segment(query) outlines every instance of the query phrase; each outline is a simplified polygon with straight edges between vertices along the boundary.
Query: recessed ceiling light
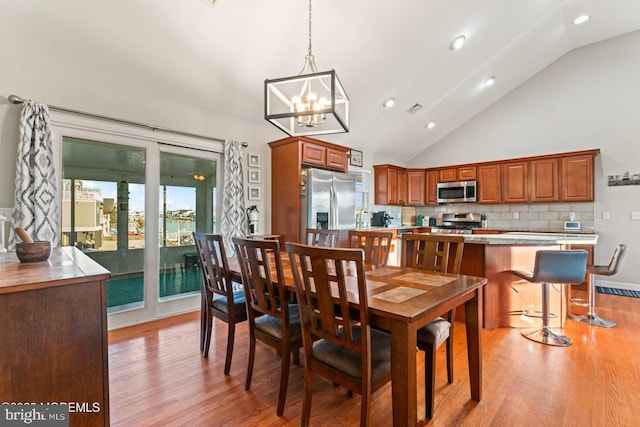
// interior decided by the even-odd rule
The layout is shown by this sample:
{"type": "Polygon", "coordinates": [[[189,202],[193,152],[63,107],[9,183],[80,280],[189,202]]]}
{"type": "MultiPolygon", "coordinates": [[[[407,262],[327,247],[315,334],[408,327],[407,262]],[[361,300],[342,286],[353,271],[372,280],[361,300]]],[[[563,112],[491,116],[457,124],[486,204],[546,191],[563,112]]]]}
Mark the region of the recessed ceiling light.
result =
{"type": "Polygon", "coordinates": [[[483,82],[483,86],[485,87],[489,87],[494,85],[496,80],[495,76],[492,76],[488,78],[483,82]]]}
{"type": "Polygon", "coordinates": [[[590,16],[588,15],[581,15],[574,19],[573,23],[577,25],[587,22],[590,18],[590,16]]]}
{"type": "Polygon", "coordinates": [[[393,98],[389,98],[383,102],[383,107],[388,108],[392,107],[395,103],[395,99],[393,98]]]}
{"type": "Polygon", "coordinates": [[[455,37],[451,43],[450,42],[449,49],[452,50],[457,50],[461,48],[464,44],[466,40],[466,36],[464,35],[460,35],[456,37],[455,37]]]}
{"type": "Polygon", "coordinates": [[[434,128],[436,124],[436,123],[432,121],[428,123],[427,123],[426,127],[430,129],[434,128]]]}

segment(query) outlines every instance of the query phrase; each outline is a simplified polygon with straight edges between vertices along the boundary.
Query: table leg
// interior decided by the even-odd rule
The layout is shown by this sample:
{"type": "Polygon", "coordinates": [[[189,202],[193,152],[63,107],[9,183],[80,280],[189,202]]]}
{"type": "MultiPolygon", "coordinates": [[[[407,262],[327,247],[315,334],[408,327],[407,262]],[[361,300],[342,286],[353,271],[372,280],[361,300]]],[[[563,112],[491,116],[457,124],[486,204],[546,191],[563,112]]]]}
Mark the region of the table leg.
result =
{"type": "Polygon", "coordinates": [[[470,385],[472,399],[480,402],[482,395],[482,353],[481,336],[482,320],[481,316],[482,310],[482,289],[480,288],[475,290],[475,296],[471,299],[465,302],[465,311],[466,331],[470,385]]]}
{"type": "Polygon", "coordinates": [[[393,425],[398,427],[415,426],[417,422],[417,380],[416,359],[417,331],[413,323],[406,323],[393,321],[391,325],[391,373],[392,391],[393,425]]]}

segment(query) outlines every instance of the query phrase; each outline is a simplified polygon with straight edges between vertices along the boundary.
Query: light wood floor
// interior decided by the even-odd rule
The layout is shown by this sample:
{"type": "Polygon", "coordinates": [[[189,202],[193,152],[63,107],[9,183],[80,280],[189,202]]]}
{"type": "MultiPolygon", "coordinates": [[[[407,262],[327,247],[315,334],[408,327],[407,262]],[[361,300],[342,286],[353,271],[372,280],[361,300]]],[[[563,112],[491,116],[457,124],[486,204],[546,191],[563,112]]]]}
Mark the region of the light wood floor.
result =
{"type": "MultiPolygon", "coordinates": [[[[464,324],[456,324],[455,341],[455,382],[450,385],[446,383],[444,346],[439,350],[437,365],[435,418],[427,424],[434,426],[639,426],[640,406],[640,299],[598,294],[598,315],[618,322],[614,329],[595,328],[567,320],[564,332],[575,340],[571,347],[561,348],[541,345],[522,338],[518,329],[483,330],[483,398],[480,403],[470,400],[466,360],[464,324]]],[[[303,394],[303,367],[292,366],[284,417],[276,417],[280,362],[275,352],[258,342],[252,390],[243,391],[247,356],[247,329],[245,323],[238,328],[233,362],[230,375],[223,375],[226,325],[216,320],[209,359],[203,358],[199,350],[199,313],[189,313],[167,319],[109,332],[110,413],[112,426],[268,426],[299,425],[303,394]]],[[[353,426],[359,423],[359,395],[349,398],[344,388],[336,388],[322,378],[315,379],[312,412],[312,426],[353,426]]],[[[391,425],[391,387],[387,385],[376,393],[371,408],[371,426],[391,425]]],[[[422,353],[419,353],[419,414],[424,414],[422,353]]]]}

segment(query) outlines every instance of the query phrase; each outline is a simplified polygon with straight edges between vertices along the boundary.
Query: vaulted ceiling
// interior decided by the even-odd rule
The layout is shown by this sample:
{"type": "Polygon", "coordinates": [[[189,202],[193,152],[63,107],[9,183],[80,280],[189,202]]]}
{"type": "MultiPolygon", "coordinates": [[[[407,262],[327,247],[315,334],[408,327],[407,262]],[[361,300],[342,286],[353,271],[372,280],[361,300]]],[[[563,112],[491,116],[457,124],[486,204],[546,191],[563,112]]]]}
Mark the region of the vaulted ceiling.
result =
{"type": "MultiPolygon", "coordinates": [[[[313,0],[313,51],[319,71],[335,68],[351,100],[351,133],[322,137],[398,162],[408,161],[572,49],[640,29],[640,0],[406,0],[392,1],[340,0],[313,0]],[[460,51],[448,49],[455,35],[466,34],[466,43],[460,51]],[[572,20],[585,13],[592,19],[578,26],[572,20]],[[394,108],[384,109],[382,102],[392,96],[396,101],[394,108]],[[489,76],[497,77],[493,87],[482,87],[482,82],[489,76]],[[424,107],[412,115],[406,112],[414,103],[424,107]],[[437,124],[431,129],[425,127],[431,120],[437,124]]],[[[0,55],[48,67],[72,70],[100,82],[109,82],[270,127],[263,117],[263,80],[294,75],[301,70],[307,50],[308,1],[302,0],[2,0],[0,7],[0,55]]]]}

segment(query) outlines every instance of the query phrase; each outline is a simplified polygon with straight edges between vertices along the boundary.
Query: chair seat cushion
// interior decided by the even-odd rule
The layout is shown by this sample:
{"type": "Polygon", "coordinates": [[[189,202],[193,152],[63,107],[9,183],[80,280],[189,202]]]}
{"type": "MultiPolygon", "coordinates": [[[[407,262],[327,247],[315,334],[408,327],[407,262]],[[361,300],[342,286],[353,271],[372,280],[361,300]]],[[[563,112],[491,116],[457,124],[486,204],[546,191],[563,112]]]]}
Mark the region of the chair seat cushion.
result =
{"type": "MultiPolygon", "coordinates": [[[[255,328],[265,333],[282,340],[282,334],[281,319],[279,318],[268,315],[264,315],[255,319],[255,328]]],[[[291,341],[300,341],[302,337],[301,332],[301,327],[299,310],[297,304],[288,304],[289,316],[289,326],[291,333],[291,341]]]]}
{"type": "Polygon", "coordinates": [[[429,345],[438,347],[449,337],[451,325],[448,321],[441,317],[438,317],[428,324],[418,330],[417,339],[418,346],[421,350],[425,350],[425,345],[429,345]]]}
{"type": "MultiPolygon", "coordinates": [[[[239,314],[246,313],[246,308],[244,291],[233,292],[234,307],[235,311],[234,315],[235,314],[239,314]]],[[[228,314],[227,303],[227,297],[221,297],[213,300],[212,305],[213,308],[226,314],[228,314]]]]}
{"type": "MultiPolygon", "coordinates": [[[[321,338],[313,348],[313,357],[322,362],[351,376],[358,379],[362,379],[361,353],[335,344],[321,338]]],[[[390,339],[390,335],[384,332],[375,329],[371,329],[371,363],[372,379],[374,382],[379,378],[390,371],[391,350],[390,339]]],[[[353,331],[355,340],[360,342],[361,336],[361,330],[359,326],[354,326],[353,331]]]]}

